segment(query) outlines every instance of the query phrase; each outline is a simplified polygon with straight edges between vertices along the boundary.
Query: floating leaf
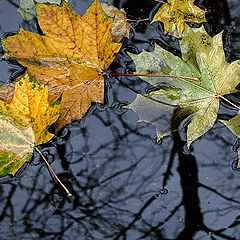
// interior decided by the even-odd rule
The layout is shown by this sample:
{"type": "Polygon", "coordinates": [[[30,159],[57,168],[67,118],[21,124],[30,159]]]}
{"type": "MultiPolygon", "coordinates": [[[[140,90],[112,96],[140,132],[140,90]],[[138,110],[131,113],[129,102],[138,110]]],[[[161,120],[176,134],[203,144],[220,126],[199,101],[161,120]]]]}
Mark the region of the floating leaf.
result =
{"type": "Polygon", "coordinates": [[[60,104],[49,105],[47,99],[47,94],[48,90],[47,86],[39,85],[37,81],[28,74],[25,74],[15,85],[15,89],[14,96],[10,104],[0,100],[0,121],[1,125],[0,134],[0,175],[8,173],[13,175],[22,164],[30,159],[34,146],[48,141],[54,136],[48,130],[49,126],[55,122],[59,116],[60,104]]]}
{"type": "MultiPolygon", "coordinates": [[[[155,78],[143,77],[143,79],[154,86],[159,89],[143,96],[145,96],[144,105],[152,105],[152,101],[159,102],[158,109],[173,111],[175,108],[174,119],[178,119],[188,114],[192,113],[192,117],[187,129],[187,135],[188,147],[195,140],[208,131],[213,125],[216,120],[219,106],[219,99],[228,100],[222,95],[236,92],[235,87],[239,84],[240,64],[240,60],[228,64],[225,59],[222,42],[222,32],[212,38],[207,34],[203,27],[195,29],[190,28],[186,24],[184,35],[179,41],[182,53],[182,59],[156,45],[154,52],[148,52],[144,51],[138,55],[130,54],[136,64],[137,74],[168,74],[180,76],[200,77],[201,81],[197,82],[193,80],[184,78],[155,78]]],[[[134,103],[130,106],[138,113],[137,107],[143,104],[142,98],[137,98],[134,103]]],[[[147,119],[142,119],[151,122],[154,117],[147,119]]]]}
{"type": "Polygon", "coordinates": [[[104,99],[104,79],[101,72],[110,65],[122,44],[109,42],[112,23],[112,19],[104,13],[98,0],[95,0],[82,17],[73,11],[73,10],[66,2],[62,2],[62,6],[41,4],[37,4],[37,18],[42,31],[45,35],[43,36],[20,29],[19,33],[13,36],[8,37],[1,41],[4,48],[6,58],[17,60],[21,64],[26,67],[28,72],[37,79],[40,84],[48,84],[49,88],[48,92],[50,104],[54,102],[61,96],[61,108],[60,117],[57,123],[57,130],[74,120],[79,120],[86,113],[92,102],[98,102],[103,103],[104,99]]]}
{"type": "MultiPolygon", "coordinates": [[[[120,40],[124,37],[129,37],[130,25],[127,21],[125,9],[120,9],[120,10],[109,3],[101,3],[101,5],[105,13],[110,17],[114,19],[111,32],[111,41],[116,43],[121,41],[120,40]]],[[[45,3],[61,5],[62,0],[20,0],[20,5],[18,9],[18,11],[22,16],[25,21],[27,21],[37,17],[36,10],[36,3],[45,3]]],[[[65,0],[66,3],[69,0],[65,0]]]]}
{"type": "Polygon", "coordinates": [[[124,37],[129,37],[130,28],[130,24],[127,22],[126,13],[124,10],[125,9],[120,9],[120,10],[113,6],[109,3],[101,3],[101,5],[105,13],[110,17],[114,19],[112,26],[111,35],[111,41],[114,42],[120,42],[120,40],[124,37]]]}
{"type": "Polygon", "coordinates": [[[178,37],[182,34],[184,30],[185,22],[192,22],[199,23],[206,22],[205,15],[205,11],[194,5],[194,0],[169,0],[161,6],[154,17],[153,21],[160,21],[164,23],[164,32],[178,37]]]}

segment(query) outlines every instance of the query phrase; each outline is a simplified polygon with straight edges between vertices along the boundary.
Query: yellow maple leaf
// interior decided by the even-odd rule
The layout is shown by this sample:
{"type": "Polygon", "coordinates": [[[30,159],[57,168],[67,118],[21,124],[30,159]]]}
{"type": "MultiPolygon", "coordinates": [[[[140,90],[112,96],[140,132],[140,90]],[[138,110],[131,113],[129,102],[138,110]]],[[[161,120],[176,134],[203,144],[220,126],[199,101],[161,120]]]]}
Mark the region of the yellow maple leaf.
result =
{"type": "Polygon", "coordinates": [[[205,11],[194,5],[194,0],[168,0],[168,2],[164,3],[157,12],[155,16],[154,17],[153,21],[160,21],[164,23],[164,30],[165,34],[168,33],[177,37],[180,37],[184,30],[185,21],[186,22],[192,22],[199,23],[206,22],[205,15],[205,11]]]}
{"type": "Polygon", "coordinates": [[[15,85],[14,96],[10,104],[0,100],[0,114],[9,118],[15,125],[19,125],[23,127],[31,126],[34,132],[35,138],[35,144],[38,145],[46,142],[50,140],[54,135],[48,132],[48,127],[54,123],[58,119],[59,115],[60,105],[58,102],[50,106],[47,99],[48,95],[48,86],[41,85],[32,77],[27,73],[18,81],[17,81],[15,85]]]}
{"type": "Polygon", "coordinates": [[[18,34],[6,38],[1,41],[4,48],[6,58],[17,60],[21,64],[26,67],[28,72],[37,79],[40,84],[49,84],[48,94],[50,103],[54,102],[62,95],[60,117],[57,122],[57,130],[74,120],[79,120],[86,113],[92,102],[104,103],[104,79],[101,72],[108,67],[114,59],[116,53],[120,50],[121,44],[110,42],[112,20],[104,13],[98,0],[95,0],[87,10],[83,16],[78,15],[65,1],[61,6],[56,5],[38,4],[36,8],[37,12],[37,17],[40,27],[44,34],[43,36],[20,29],[18,34]]]}
{"type": "Polygon", "coordinates": [[[28,74],[26,73],[20,80],[16,82],[15,87],[14,96],[11,102],[7,103],[3,101],[0,101],[0,122],[1,126],[0,133],[0,174],[10,173],[14,174],[20,166],[31,158],[34,145],[38,145],[49,141],[54,135],[48,132],[48,127],[56,121],[59,116],[60,104],[56,103],[50,106],[47,99],[48,95],[48,87],[40,84],[28,74]]]}

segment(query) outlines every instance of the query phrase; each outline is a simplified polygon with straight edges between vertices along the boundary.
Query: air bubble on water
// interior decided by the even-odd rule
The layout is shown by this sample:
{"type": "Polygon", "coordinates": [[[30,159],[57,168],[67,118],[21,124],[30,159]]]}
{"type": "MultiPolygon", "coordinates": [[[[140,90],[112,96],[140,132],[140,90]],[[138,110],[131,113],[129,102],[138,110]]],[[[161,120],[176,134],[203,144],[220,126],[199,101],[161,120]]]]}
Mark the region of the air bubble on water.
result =
{"type": "Polygon", "coordinates": [[[42,154],[45,156],[46,156],[50,153],[46,150],[41,152],[43,153],[42,154]]]}

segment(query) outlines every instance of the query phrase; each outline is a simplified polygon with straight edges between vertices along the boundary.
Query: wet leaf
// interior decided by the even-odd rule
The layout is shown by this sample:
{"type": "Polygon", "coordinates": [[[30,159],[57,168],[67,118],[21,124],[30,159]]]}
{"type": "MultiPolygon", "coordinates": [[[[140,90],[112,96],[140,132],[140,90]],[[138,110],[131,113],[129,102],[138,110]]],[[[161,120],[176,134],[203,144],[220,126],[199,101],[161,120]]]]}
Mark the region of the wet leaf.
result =
{"type": "Polygon", "coordinates": [[[2,85],[0,85],[0,100],[2,100],[6,102],[11,102],[13,98],[14,94],[15,82],[19,80],[20,79],[15,79],[14,81],[8,84],[2,85]]]}
{"type": "Polygon", "coordinates": [[[237,115],[229,120],[221,120],[221,122],[222,122],[236,135],[240,138],[240,114],[238,113],[237,115]]]}
{"type": "MultiPolygon", "coordinates": [[[[230,64],[226,62],[223,49],[222,40],[222,32],[212,38],[207,34],[203,27],[192,29],[186,25],[184,35],[179,41],[182,53],[182,59],[156,45],[154,52],[148,52],[144,51],[138,55],[130,54],[136,65],[137,73],[142,74],[168,74],[180,76],[200,77],[201,81],[197,82],[193,80],[181,78],[156,78],[144,77],[143,79],[158,89],[145,95],[144,102],[145,105],[152,105],[152,101],[159,102],[158,109],[169,112],[174,112],[174,121],[185,116],[186,114],[192,114],[191,120],[187,128],[187,137],[188,147],[195,140],[208,131],[213,125],[216,120],[219,106],[219,99],[227,100],[222,95],[236,92],[235,88],[239,82],[240,66],[240,59],[230,64]]],[[[143,103],[143,98],[138,98],[130,106],[134,111],[139,112],[136,106],[141,106],[143,103]]],[[[141,118],[152,123],[153,116],[147,119],[141,118]]]]}
{"type": "MultiPolygon", "coordinates": [[[[36,3],[45,3],[56,4],[60,5],[62,1],[63,0],[20,0],[19,4],[20,4],[18,11],[22,16],[25,21],[32,19],[36,17],[36,3]]],[[[68,0],[64,0],[67,2],[68,2],[68,0]]]]}
{"type": "Polygon", "coordinates": [[[0,135],[0,175],[9,174],[15,174],[16,172],[26,161],[30,161],[32,154],[34,146],[34,142],[35,142],[33,129],[29,126],[30,127],[17,127],[10,121],[3,118],[0,114],[0,122],[1,126],[0,135]]]}
{"type": "Polygon", "coordinates": [[[199,23],[206,22],[205,15],[205,11],[194,5],[194,0],[169,0],[161,6],[154,17],[153,21],[160,21],[164,23],[164,31],[165,33],[169,33],[177,37],[180,37],[184,30],[185,22],[192,22],[199,23]]]}
{"type": "Polygon", "coordinates": [[[163,137],[169,135],[173,130],[173,129],[170,123],[171,123],[172,117],[174,113],[175,108],[165,104],[163,104],[157,101],[153,100],[146,95],[137,94],[137,96],[135,100],[129,105],[126,107],[132,109],[138,114],[139,118],[138,122],[142,122],[142,121],[146,122],[151,123],[156,127],[157,142],[163,137]]]}
{"type": "Polygon", "coordinates": [[[124,10],[125,9],[120,9],[120,10],[113,6],[109,3],[101,3],[101,5],[105,13],[110,17],[114,19],[112,27],[111,36],[111,41],[114,42],[120,42],[120,40],[124,37],[129,37],[130,28],[130,24],[127,22],[126,13],[124,10]]]}
{"type": "Polygon", "coordinates": [[[48,90],[47,86],[39,85],[37,81],[26,73],[15,85],[15,89],[14,96],[10,104],[0,100],[0,122],[1,126],[0,133],[0,174],[14,174],[22,164],[30,159],[35,144],[37,145],[48,141],[54,136],[48,130],[49,126],[55,122],[59,116],[60,104],[56,103],[53,105],[49,105],[47,98],[47,94],[48,90]]]}
{"type": "Polygon", "coordinates": [[[111,64],[120,48],[122,44],[109,42],[112,23],[112,19],[107,16],[103,11],[99,2],[95,0],[88,9],[83,16],[78,15],[66,2],[62,2],[62,6],[41,4],[37,4],[37,16],[40,27],[45,35],[43,36],[20,29],[18,34],[9,37],[1,41],[4,48],[5,53],[4,57],[16,60],[21,64],[26,67],[28,72],[37,79],[40,84],[49,84],[48,94],[50,103],[55,102],[61,95],[61,108],[60,117],[57,122],[57,130],[74,120],[80,120],[91,105],[92,102],[104,103],[104,79],[101,72],[111,64]]]}

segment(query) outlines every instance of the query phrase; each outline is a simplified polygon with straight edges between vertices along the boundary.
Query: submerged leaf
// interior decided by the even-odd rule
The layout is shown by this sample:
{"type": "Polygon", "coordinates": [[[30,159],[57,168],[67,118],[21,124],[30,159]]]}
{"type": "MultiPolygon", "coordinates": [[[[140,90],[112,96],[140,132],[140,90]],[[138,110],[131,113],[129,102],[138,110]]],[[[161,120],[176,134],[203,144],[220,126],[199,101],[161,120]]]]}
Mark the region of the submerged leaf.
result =
{"type": "Polygon", "coordinates": [[[170,33],[170,34],[178,37],[182,34],[184,30],[185,22],[192,22],[199,23],[206,22],[205,15],[205,11],[194,5],[194,0],[168,0],[167,2],[163,4],[157,12],[153,20],[154,21],[160,21],[164,23],[164,29],[165,33],[170,33]]]}
{"type": "MultiPolygon", "coordinates": [[[[157,78],[143,77],[144,80],[159,89],[144,96],[146,99],[145,104],[150,101],[160,102],[159,108],[166,110],[161,107],[163,103],[175,108],[174,119],[180,118],[187,113],[192,113],[192,117],[187,129],[187,135],[188,147],[195,140],[208,131],[213,125],[216,120],[217,116],[220,98],[224,98],[222,95],[231,93],[236,91],[235,88],[239,82],[240,66],[240,60],[230,63],[226,63],[222,43],[222,33],[219,34],[212,38],[207,34],[203,27],[195,29],[190,28],[186,25],[184,35],[179,41],[182,53],[182,59],[156,45],[154,52],[148,52],[144,51],[138,55],[130,54],[135,63],[138,74],[168,74],[180,76],[200,77],[199,83],[193,80],[181,78],[157,78]]],[[[141,103],[136,102],[133,109],[138,113],[136,109],[136,105],[141,103]]],[[[143,119],[151,122],[153,119],[143,119]]]]}
{"type": "Polygon", "coordinates": [[[157,142],[163,137],[168,135],[172,132],[172,128],[171,124],[172,116],[174,112],[174,108],[168,105],[164,104],[161,103],[151,99],[146,96],[139,94],[138,94],[135,100],[129,105],[128,104],[128,108],[132,109],[137,113],[140,118],[138,122],[146,121],[145,122],[153,123],[156,128],[157,142]]]}
{"type": "Polygon", "coordinates": [[[17,60],[21,64],[26,67],[28,72],[37,79],[40,84],[48,84],[49,88],[48,94],[50,103],[55,102],[61,95],[61,112],[57,124],[57,130],[74,120],[80,120],[89,108],[92,102],[104,103],[104,79],[101,72],[110,65],[122,44],[109,42],[112,23],[112,19],[104,13],[98,0],[95,0],[82,17],[73,11],[73,10],[66,2],[62,2],[62,6],[41,4],[37,4],[37,18],[42,31],[45,35],[43,36],[20,29],[19,33],[13,36],[8,37],[1,41],[4,48],[6,58],[17,60]]]}
{"type": "Polygon", "coordinates": [[[47,86],[39,85],[37,81],[26,73],[15,85],[15,89],[14,96],[10,104],[0,100],[0,122],[1,126],[0,133],[0,174],[4,174],[8,173],[14,174],[20,166],[30,158],[34,145],[42,144],[50,140],[54,136],[48,130],[49,126],[55,122],[59,116],[60,104],[56,103],[52,106],[48,104],[47,97],[47,93],[48,91],[47,86]]]}

